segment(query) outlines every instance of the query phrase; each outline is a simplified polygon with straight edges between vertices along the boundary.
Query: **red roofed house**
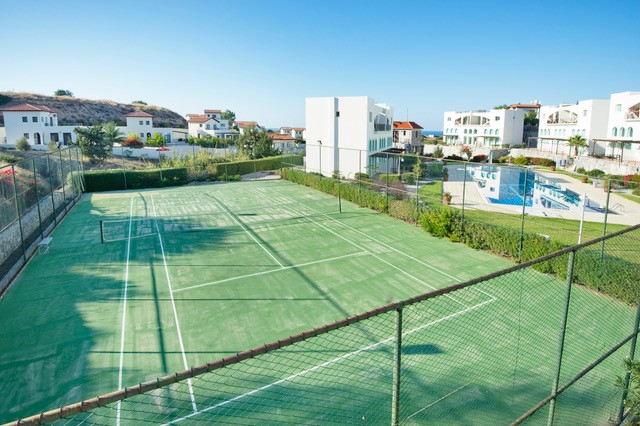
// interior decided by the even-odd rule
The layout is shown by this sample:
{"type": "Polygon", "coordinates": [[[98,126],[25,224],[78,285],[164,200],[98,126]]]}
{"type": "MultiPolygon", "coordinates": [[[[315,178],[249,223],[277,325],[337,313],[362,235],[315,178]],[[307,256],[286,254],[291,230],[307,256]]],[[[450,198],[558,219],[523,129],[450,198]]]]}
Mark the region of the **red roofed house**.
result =
{"type": "Polygon", "coordinates": [[[66,145],[77,140],[73,130],[76,126],[58,126],[57,112],[45,106],[24,103],[22,104],[5,107],[0,110],[3,113],[5,125],[5,139],[3,142],[14,145],[19,139],[24,137],[30,145],[37,149],[47,149],[48,142],[60,142],[66,145]]]}
{"type": "Polygon", "coordinates": [[[139,135],[142,142],[146,142],[153,134],[153,116],[143,111],[136,111],[130,113],[125,116],[126,120],[126,132],[139,135]]]}
{"type": "Polygon", "coordinates": [[[298,149],[298,140],[294,137],[288,134],[268,133],[268,136],[272,139],[274,148],[278,149],[282,152],[286,153],[290,153],[293,151],[298,149]]]}
{"type": "Polygon", "coordinates": [[[297,127],[281,127],[280,130],[280,134],[287,134],[292,136],[297,139],[304,139],[304,134],[305,128],[297,127]]]}
{"type": "Polygon", "coordinates": [[[189,136],[199,138],[206,135],[221,138],[232,138],[236,137],[238,133],[229,126],[228,120],[222,119],[221,116],[222,110],[205,109],[203,115],[187,114],[188,130],[189,136]]]}
{"type": "Polygon", "coordinates": [[[423,127],[412,121],[393,121],[393,147],[404,150],[407,153],[414,153],[421,154],[423,153],[424,145],[421,133],[423,127]]]}

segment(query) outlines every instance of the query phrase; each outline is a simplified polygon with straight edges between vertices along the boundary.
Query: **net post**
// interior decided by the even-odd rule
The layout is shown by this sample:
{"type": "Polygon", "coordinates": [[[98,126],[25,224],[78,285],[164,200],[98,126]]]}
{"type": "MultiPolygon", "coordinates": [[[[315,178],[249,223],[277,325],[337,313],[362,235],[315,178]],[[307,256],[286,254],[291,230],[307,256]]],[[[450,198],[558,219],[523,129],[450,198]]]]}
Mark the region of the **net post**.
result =
{"type": "Polygon", "coordinates": [[[389,210],[389,153],[387,153],[386,156],[386,175],[385,184],[386,198],[385,211],[388,212],[389,210]]]}
{"type": "Polygon", "coordinates": [[[523,196],[521,221],[520,234],[519,248],[518,259],[518,263],[522,263],[522,255],[524,240],[524,229],[525,221],[526,199],[526,194],[528,175],[528,169],[525,169],[525,173],[523,191],[522,198],[523,196]]]}
{"type": "Polygon", "coordinates": [[[100,227],[100,233],[101,243],[104,243],[104,233],[103,220],[101,220],[99,221],[100,227]]]}
{"type": "Polygon", "coordinates": [[[550,426],[553,425],[556,402],[556,395],[558,390],[561,370],[566,332],[569,310],[572,286],[573,272],[575,260],[575,249],[569,253],[566,282],[565,296],[563,317],[560,332],[558,347],[558,354],[555,375],[552,387],[551,399],[549,403],[549,411],[547,424],[550,426]]]}
{"type": "MultiPolygon", "coordinates": [[[[633,337],[631,341],[630,351],[629,358],[632,362],[634,360],[637,341],[638,334],[640,326],[640,297],[636,301],[637,305],[635,321],[634,326],[633,337]]],[[[621,398],[616,424],[621,424],[624,416],[625,406],[625,401],[628,395],[630,380],[630,371],[627,371],[625,375],[623,392],[621,398]]]]}
{"type": "Polygon", "coordinates": [[[391,424],[395,426],[399,425],[400,393],[401,356],[402,344],[402,324],[403,308],[401,307],[396,310],[396,323],[395,338],[394,361],[393,381],[392,402],[392,413],[391,424]]]}
{"type": "Polygon", "coordinates": [[[20,210],[20,205],[18,201],[18,189],[16,179],[15,167],[12,163],[11,168],[12,176],[14,192],[14,201],[19,227],[23,258],[26,263],[27,259],[26,252],[26,247],[24,239],[24,235],[22,221],[22,216],[20,210]]]}

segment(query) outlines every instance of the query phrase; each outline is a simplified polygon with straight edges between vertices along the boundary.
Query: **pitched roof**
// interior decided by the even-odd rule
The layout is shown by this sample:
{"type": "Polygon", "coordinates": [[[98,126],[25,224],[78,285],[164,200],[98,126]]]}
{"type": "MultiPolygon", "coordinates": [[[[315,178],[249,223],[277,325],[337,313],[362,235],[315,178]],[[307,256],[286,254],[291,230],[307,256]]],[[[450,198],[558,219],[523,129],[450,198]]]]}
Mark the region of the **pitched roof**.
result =
{"type": "Polygon", "coordinates": [[[423,129],[423,127],[422,127],[416,123],[411,121],[394,121],[393,124],[393,128],[396,129],[423,129]]]}
{"type": "Polygon", "coordinates": [[[221,113],[222,111],[218,109],[206,109],[205,108],[204,113],[221,113]]]}
{"type": "Polygon", "coordinates": [[[125,115],[125,117],[139,117],[152,118],[152,115],[147,113],[143,111],[136,111],[125,115]]]}
{"type": "Polygon", "coordinates": [[[288,134],[268,133],[268,135],[271,139],[276,140],[294,140],[292,141],[298,140],[292,136],[288,134]]]}
{"type": "Polygon", "coordinates": [[[258,123],[255,121],[235,121],[234,124],[241,128],[245,128],[254,127],[258,126],[258,123]]]}
{"type": "Polygon", "coordinates": [[[215,120],[212,118],[207,116],[199,115],[197,116],[190,116],[189,120],[186,121],[189,123],[204,123],[210,120],[215,120]]]}
{"type": "Polygon", "coordinates": [[[4,111],[37,111],[54,113],[56,112],[52,109],[42,105],[33,105],[28,103],[24,103],[18,105],[6,107],[1,110],[4,111]]]}
{"type": "Polygon", "coordinates": [[[294,130],[300,132],[305,130],[305,128],[299,127],[281,127],[281,130],[294,130]]]}

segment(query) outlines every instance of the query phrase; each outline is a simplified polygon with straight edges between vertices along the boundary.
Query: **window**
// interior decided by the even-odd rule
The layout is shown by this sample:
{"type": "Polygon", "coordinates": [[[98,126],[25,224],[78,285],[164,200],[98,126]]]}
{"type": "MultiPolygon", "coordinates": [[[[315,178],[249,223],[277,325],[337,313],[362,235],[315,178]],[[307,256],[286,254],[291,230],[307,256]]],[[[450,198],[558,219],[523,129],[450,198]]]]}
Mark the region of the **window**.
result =
{"type": "Polygon", "coordinates": [[[616,104],[615,106],[615,110],[616,112],[620,112],[621,110],[621,104],[616,104]]]}
{"type": "Polygon", "coordinates": [[[403,130],[403,136],[406,136],[406,131],[403,130]]]}
{"type": "Polygon", "coordinates": [[[63,133],[63,141],[64,145],[67,145],[71,143],[72,141],[72,134],[70,133],[63,133]]]}
{"type": "Polygon", "coordinates": [[[28,122],[28,117],[24,116],[22,118],[22,122],[28,122]]]}
{"type": "Polygon", "coordinates": [[[206,130],[210,130],[210,125],[208,124],[206,124],[206,130]]]}
{"type": "Polygon", "coordinates": [[[495,116],[495,121],[499,121],[500,119],[500,117],[499,116],[495,116]]]}
{"type": "Polygon", "coordinates": [[[447,117],[447,121],[451,121],[451,117],[447,117]]]}
{"type": "Polygon", "coordinates": [[[38,118],[34,116],[33,118],[32,116],[32,122],[36,123],[38,122],[38,118]]]}
{"type": "Polygon", "coordinates": [[[225,126],[224,122],[223,124],[222,122],[220,125],[221,128],[224,128],[225,126]]]}
{"type": "Polygon", "coordinates": [[[200,129],[202,126],[202,124],[199,124],[200,129]]]}
{"type": "Polygon", "coordinates": [[[143,125],[143,120],[140,120],[139,123],[141,125],[143,125]]]}
{"type": "Polygon", "coordinates": [[[625,129],[626,128],[622,127],[620,129],[620,137],[625,137],[625,129]]]}
{"type": "Polygon", "coordinates": [[[467,134],[467,129],[465,129],[463,130],[464,134],[467,134]]]}
{"type": "Polygon", "coordinates": [[[583,116],[586,117],[587,115],[587,110],[583,110],[583,116]]]}
{"type": "Polygon", "coordinates": [[[628,137],[631,137],[629,138],[633,137],[633,128],[629,127],[628,130],[628,137]]]}
{"type": "Polygon", "coordinates": [[[144,138],[144,133],[140,133],[140,137],[143,138],[144,138]]]}
{"type": "Polygon", "coordinates": [[[473,132],[475,134],[477,134],[477,129],[474,129],[473,132]]]}
{"type": "Polygon", "coordinates": [[[372,113],[370,110],[369,115],[369,121],[371,124],[372,120],[372,113]]]}
{"type": "Polygon", "coordinates": [[[150,121],[148,120],[146,120],[146,125],[150,125],[150,121]]]}
{"type": "Polygon", "coordinates": [[[29,137],[29,133],[24,133],[23,136],[25,139],[29,139],[30,135],[29,137]]]}
{"type": "Polygon", "coordinates": [[[340,112],[338,111],[336,111],[336,116],[335,114],[336,118],[340,117],[340,112]]]}
{"type": "Polygon", "coordinates": [[[612,130],[612,136],[615,137],[617,136],[617,129],[615,126],[612,130]]]}
{"type": "Polygon", "coordinates": [[[500,134],[499,133],[499,129],[496,129],[495,134],[496,135],[500,134]]]}
{"type": "Polygon", "coordinates": [[[50,138],[51,142],[59,142],[59,134],[57,133],[50,133],[50,138]]]}

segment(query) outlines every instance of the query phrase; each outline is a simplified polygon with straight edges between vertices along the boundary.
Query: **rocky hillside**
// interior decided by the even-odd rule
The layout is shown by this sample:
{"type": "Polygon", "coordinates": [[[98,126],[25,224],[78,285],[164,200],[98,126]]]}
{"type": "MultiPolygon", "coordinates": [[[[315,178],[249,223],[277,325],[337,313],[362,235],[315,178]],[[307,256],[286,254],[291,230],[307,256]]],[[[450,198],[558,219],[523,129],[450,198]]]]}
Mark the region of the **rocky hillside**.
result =
{"type": "MultiPolygon", "coordinates": [[[[155,127],[169,127],[186,128],[187,124],[184,118],[178,114],[168,109],[156,106],[137,104],[123,104],[105,100],[91,100],[65,96],[48,96],[28,93],[0,92],[0,108],[26,103],[41,105],[54,109],[58,114],[58,125],[89,125],[95,122],[105,123],[113,120],[120,125],[125,125],[125,115],[136,110],[141,110],[153,115],[153,123],[155,127]]],[[[4,126],[4,119],[0,114],[0,126],[4,126]]]]}

